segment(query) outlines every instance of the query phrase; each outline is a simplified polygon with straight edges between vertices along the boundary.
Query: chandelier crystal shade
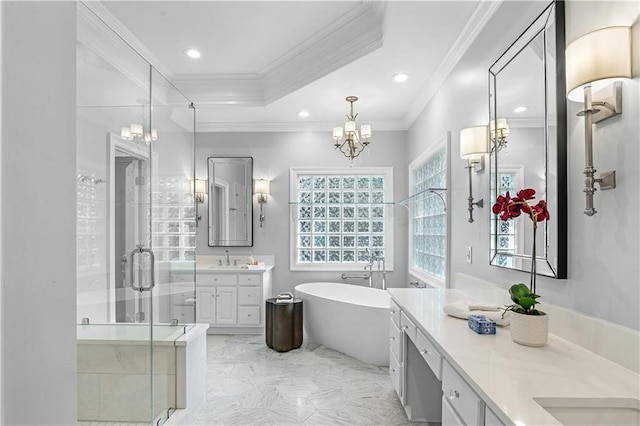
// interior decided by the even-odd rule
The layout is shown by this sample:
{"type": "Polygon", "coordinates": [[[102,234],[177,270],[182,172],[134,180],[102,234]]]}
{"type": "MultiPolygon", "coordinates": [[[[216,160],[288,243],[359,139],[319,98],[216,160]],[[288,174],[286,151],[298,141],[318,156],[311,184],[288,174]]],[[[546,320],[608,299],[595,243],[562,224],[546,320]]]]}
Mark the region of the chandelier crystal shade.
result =
{"type": "Polygon", "coordinates": [[[371,136],[371,126],[367,124],[362,124],[359,130],[356,121],[358,114],[354,114],[353,109],[353,103],[359,99],[355,96],[347,96],[346,101],[350,103],[350,113],[346,115],[347,119],[343,127],[334,127],[333,131],[334,147],[342,153],[346,157],[352,160],[358,156],[369,144],[369,139],[371,136]]]}

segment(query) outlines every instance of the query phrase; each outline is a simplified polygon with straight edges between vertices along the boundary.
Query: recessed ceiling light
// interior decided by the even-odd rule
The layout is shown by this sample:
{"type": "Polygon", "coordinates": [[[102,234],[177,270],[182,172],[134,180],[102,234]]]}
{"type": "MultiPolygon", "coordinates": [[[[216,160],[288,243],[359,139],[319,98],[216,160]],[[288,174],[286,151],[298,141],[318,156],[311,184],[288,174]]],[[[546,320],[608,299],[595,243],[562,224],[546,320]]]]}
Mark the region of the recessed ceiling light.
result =
{"type": "Polygon", "coordinates": [[[393,75],[393,77],[392,77],[395,82],[403,82],[407,80],[408,80],[409,76],[408,74],[403,73],[400,73],[393,75]]]}
{"type": "Polygon", "coordinates": [[[201,53],[197,50],[193,48],[188,48],[184,49],[184,52],[187,56],[191,58],[196,59],[201,57],[201,53]]]}
{"type": "Polygon", "coordinates": [[[527,107],[523,106],[519,106],[514,109],[514,112],[519,113],[523,112],[527,110],[527,107]]]}
{"type": "Polygon", "coordinates": [[[303,110],[298,112],[298,116],[303,117],[309,117],[309,115],[310,115],[308,111],[303,110]]]}

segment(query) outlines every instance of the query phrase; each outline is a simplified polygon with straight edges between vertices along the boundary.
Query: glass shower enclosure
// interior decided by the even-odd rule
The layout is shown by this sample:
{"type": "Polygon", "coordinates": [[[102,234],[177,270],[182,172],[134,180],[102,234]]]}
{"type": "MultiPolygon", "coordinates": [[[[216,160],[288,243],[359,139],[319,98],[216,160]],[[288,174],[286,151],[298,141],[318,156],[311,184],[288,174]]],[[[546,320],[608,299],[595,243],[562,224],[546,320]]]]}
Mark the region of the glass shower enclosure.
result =
{"type": "Polygon", "coordinates": [[[77,73],[77,312],[78,334],[78,420],[84,422],[121,422],[156,423],[167,419],[177,407],[176,395],[177,379],[175,355],[172,351],[173,343],[195,319],[195,273],[196,209],[193,184],[195,169],[194,161],[195,109],[189,100],[92,12],[86,4],[78,2],[77,73]]]}

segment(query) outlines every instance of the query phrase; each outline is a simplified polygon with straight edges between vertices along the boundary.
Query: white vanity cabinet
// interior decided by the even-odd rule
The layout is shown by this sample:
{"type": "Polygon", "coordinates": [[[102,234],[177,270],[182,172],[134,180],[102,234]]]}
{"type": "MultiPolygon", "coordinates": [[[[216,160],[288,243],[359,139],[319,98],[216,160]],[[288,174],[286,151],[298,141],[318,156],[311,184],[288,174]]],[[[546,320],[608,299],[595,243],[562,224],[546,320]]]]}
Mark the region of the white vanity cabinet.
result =
{"type": "Polygon", "coordinates": [[[216,270],[210,271],[197,271],[196,278],[196,322],[210,324],[209,334],[259,334],[264,332],[265,317],[264,306],[265,300],[271,297],[271,270],[251,270],[216,270]]]}
{"type": "Polygon", "coordinates": [[[443,410],[442,426],[467,425],[484,425],[484,413],[485,405],[481,398],[476,395],[469,385],[454,369],[449,363],[445,361],[443,367],[443,380],[442,384],[443,396],[442,400],[443,410]],[[444,415],[445,411],[448,415],[446,419],[444,415]]]}
{"type": "Polygon", "coordinates": [[[441,401],[442,391],[440,379],[442,372],[442,358],[425,336],[418,329],[415,324],[392,299],[390,313],[390,375],[409,420],[414,421],[440,422],[442,417],[441,412],[441,401]]]}

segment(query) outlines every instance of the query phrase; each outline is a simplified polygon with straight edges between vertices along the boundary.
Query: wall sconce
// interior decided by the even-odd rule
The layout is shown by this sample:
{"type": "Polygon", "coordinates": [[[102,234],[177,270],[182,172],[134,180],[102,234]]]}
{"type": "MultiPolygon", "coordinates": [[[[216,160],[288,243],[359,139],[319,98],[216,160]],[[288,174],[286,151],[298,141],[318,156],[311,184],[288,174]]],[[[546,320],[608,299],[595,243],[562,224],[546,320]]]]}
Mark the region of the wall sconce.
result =
{"type": "Polygon", "coordinates": [[[207,180],[196,179],[190,181],[190,186],[191,190],[194,194],[195,199],[196,203],[196,226],[198,226],[198,223],[202,218],[198,211],[198,204],[204,202],[204,199],[207,192],[207,180]]]}
{"type": "Polygon", "coordinates": [[[505,150],[507,147],[507,138],[509,134],[509,127],[506,118],[499,118],[496,120],[491,120],[490,124],[490,128],[491,140],[493,143],[491,148],[491,152],[498,151],[504,148],[505,150]]]}
{"type": "Polygon", "coordinates": [[[258,197],[258,201],[260,205],[260,214],[259,218],[260,222],[260,227],[263,227],[263,223],[265,220],[265,216],[263,210],[264,205],[267,201],[267,197],[270,193],[270,181],[263,179],[256,179],[254,182],[254,192],[258,197]]]}
{"type": "Polygon", "coordinates": [[[593,165],[593,124],[621,113],[622,83],[611,79],[631,78],[631,34],[630,27],[608,27],[591,32],[570,43],[566,49],[566,70],[568,98],[573,101],[584,101],[584,109],[576,115],[585,117],[585,186],[586,204],[585,215],[592,216],[597,212],[593,205],[593,195],[596,190],[595,183],[599,184],[601,190],[616,188],[616,178],[615,171],[603,172],[599,178],[594,177],[596,170],[593,165]]]}
{"type": "Polygon", "coordinates": [[[468,163],[466,167],[468,171],[469,192],[468,203],[469,218],[468,221],[470,223],[474,222],[473,213],[474,205],[483,208],[483,198],[475,202],[472,193],[472,177],[471,168],[475,169],[476,173],[484,169],[484,154],[488,152],[488,131],[487,126],[474,126],[460,130],[460,155],[462,159],[467,159],[468,163]]]}

